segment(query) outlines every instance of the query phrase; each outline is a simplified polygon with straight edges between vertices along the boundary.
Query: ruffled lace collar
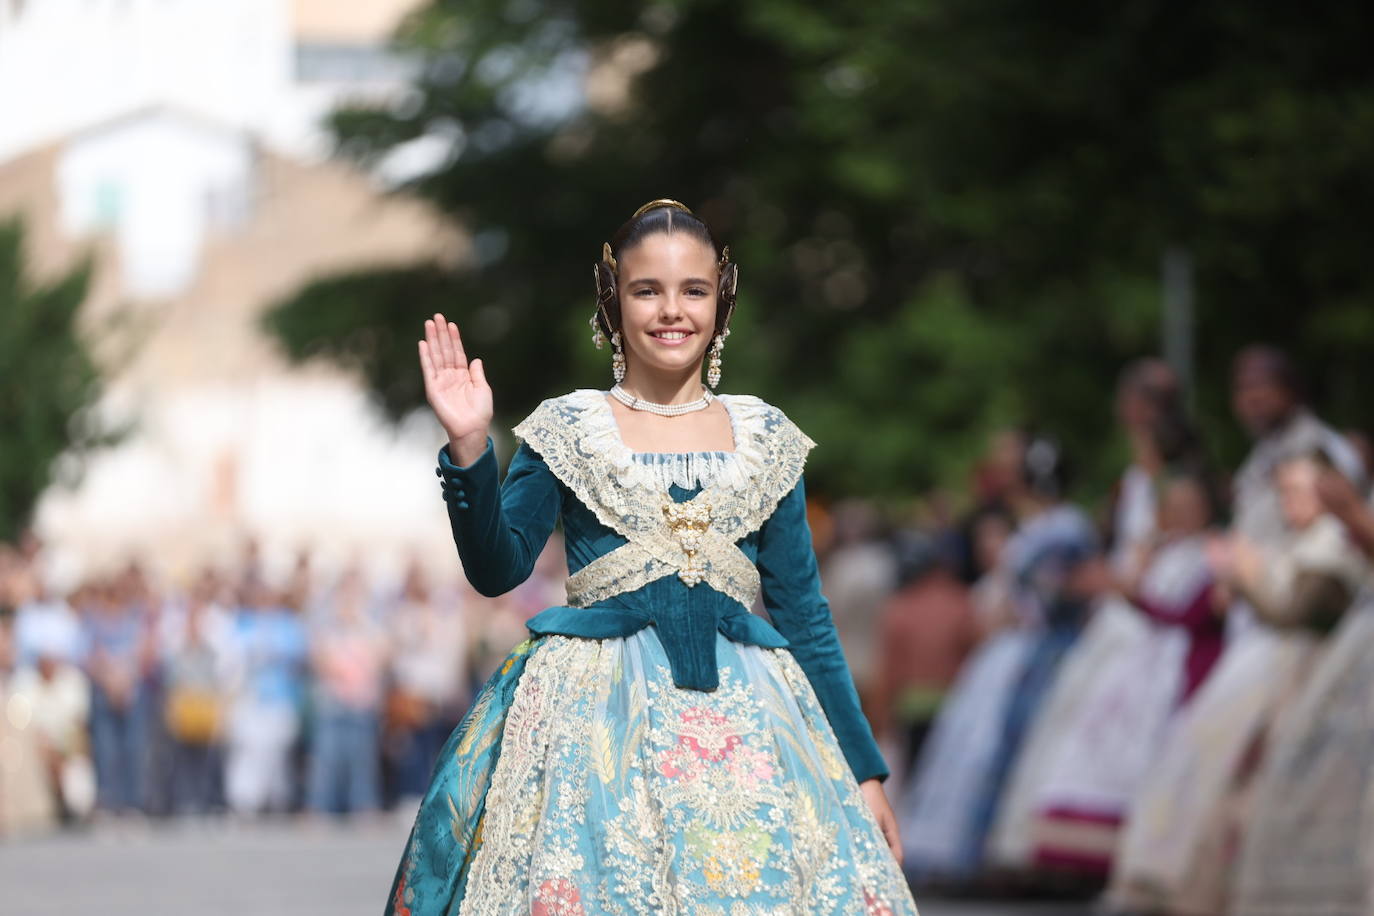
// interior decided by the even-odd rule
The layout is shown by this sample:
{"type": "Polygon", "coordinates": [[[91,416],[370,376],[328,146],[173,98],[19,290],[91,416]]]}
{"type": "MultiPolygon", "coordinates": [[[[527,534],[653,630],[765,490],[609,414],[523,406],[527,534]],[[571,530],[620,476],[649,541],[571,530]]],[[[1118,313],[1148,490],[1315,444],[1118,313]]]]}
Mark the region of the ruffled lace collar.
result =
{"type": "Polygon", "coordinates": [[[746,489],[765,460],[759,441],[766,433],[764,414],[767,405],[758,398],[742,395],[717,395],[729,415],[735,446],[734,451],[636,452],[623,442],[605,391],[581,389],[565,396],[585,403],[587,409],[581,413],[583,438],[602,455],[622,486],[650,488],[662,492],[675,485],[687,490],[715,485],[734,490],[746,489]]]}
{"type": "Polygon", "coordinates": [[[778,409],[751,395],[722,396],[735,434],[735,450],[728,452],[654,453],[638,455],[624,444],[603,391],[580,390],[545,401],[513,431],[538,453],[549,469],[604,525],[627,537],[673,537],[664,527],[664,501],[672,484],[704,485],[691,499],[709,507],[712,531],[736,541],[759,529],[780,501],[800,480],[808,452],[815,444],[778,409]]]}

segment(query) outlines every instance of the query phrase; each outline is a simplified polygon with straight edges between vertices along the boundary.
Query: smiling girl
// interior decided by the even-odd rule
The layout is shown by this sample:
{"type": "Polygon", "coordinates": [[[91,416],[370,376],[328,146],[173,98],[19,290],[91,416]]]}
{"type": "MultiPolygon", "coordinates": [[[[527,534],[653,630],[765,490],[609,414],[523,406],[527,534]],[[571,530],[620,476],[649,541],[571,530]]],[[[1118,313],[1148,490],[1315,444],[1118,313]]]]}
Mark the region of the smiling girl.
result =
{"type": "Polygon", "coordinates": [[[562,520],[569,571],[567,602],[529,620],[530,635],[489,681],[443,751],[396,876],[387,911],[399,914],[730,914],[913,914],[917,912],[894,853],[901,846],[882,784],[888,773],[860,707],[819,582],[805,511],[802,469],[812,443],[781,411],[752,396],[714,395],[735,300],[737,269],[702,221],[677,201],[657,200],[638,210],[605,247],[596,271],[595,343],[610,342],[615,386],[609,391],[580,390],[546,401],[514,429],[521,442],[500,486],[489,433],[493,400],[481,360],[467,360],[457,326],[440,315],[427,322],[419,351],[429,402],[449,436],[438,469],[463,570],[478,592],[497,596],[524,582],[557,521],[562,520]],[[750,612],[760,595],[773,625],[750,612]]]}

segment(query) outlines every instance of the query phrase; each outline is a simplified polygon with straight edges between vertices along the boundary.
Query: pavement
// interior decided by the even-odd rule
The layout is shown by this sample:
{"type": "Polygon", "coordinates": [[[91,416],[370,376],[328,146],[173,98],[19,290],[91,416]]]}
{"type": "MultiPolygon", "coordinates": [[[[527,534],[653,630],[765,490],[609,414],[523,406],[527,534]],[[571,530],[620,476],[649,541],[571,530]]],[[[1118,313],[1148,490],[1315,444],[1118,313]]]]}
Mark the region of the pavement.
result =
{"type": "MultiPolygon", "coordinates": [[[[243,916],[379,916],[409,827],[409,817],[387,816],[363,822],[278,821],[238,823],[224,821],[155,823],[139,820],[106,821],[84,830],[0,844],[0,916],[243,916]]],[[[1088,916],[1088,908],[1029,903],[933,900],[917,897],[922,916],[1088,916]]]]}

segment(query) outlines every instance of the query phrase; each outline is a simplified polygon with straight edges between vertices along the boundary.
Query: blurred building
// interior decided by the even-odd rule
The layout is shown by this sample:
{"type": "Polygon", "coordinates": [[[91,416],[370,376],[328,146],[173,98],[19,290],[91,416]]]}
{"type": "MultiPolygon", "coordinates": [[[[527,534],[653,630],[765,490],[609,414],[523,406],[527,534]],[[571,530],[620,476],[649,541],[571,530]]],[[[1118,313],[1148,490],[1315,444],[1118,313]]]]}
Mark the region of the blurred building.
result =
{"type": "Polygon", "coordinates": [[[322,117],[349,98],[404,104],[410,64],[387,48],[387,36],[416,0],[233,0],[0,0],[0,218],[19,213],[28,227],[28,268],[41,281],[91,255],[96,263],[91,293],[82,317],[109,381],[101,415],[133,430],[118,446],[95,455],[75,488],[53,488],[39,507],[39,530],[54,547],[55,574],[68,581],[136,554],[175,577],[208,559],[231,557],[244,534],[260,537],[268,560],[284,565],[299,546],[310,545],[338,558],[365,550],[374,562],[398,565],[411,548],[436,557],[449,550],[443,512],[426,471],[440,438],[431,421],[393,430],[374,409],[356,378],[333,366],[290,367],[258,327],[263,310],[314,277],[372,266],[462,258],[467,239],[422,202],[388,190],[399,172],[425,167],[423,149],[368,174],[331,158],[322,117]]]}

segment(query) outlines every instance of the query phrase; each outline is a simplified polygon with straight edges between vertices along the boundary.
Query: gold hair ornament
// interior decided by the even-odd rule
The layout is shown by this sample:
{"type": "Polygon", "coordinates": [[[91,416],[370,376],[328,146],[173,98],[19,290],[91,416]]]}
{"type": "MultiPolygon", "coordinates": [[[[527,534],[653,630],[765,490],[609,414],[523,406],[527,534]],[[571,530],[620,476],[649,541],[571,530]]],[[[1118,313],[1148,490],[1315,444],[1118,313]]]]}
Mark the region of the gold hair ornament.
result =
{"type": "Polygon", "coordinates": [[[661,208],[676,209],[691,215],[695,216],[692,210],[684,204],[676,200],[672,199],[663,198],[654,200],[642,206],[632,215],[631,219],[635,219],[652,209],[661,208]]]}

